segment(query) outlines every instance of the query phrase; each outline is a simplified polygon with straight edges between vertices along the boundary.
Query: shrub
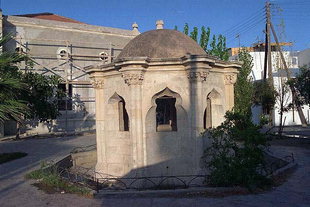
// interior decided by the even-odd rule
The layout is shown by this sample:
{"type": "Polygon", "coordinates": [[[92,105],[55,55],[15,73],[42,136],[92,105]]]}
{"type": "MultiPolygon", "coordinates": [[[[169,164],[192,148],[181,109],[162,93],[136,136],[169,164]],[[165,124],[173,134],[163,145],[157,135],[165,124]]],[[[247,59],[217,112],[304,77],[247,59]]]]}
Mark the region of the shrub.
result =
{"type": "Polygon", "coordinates": [[[264,187],[269,181],[264,175],[261,170],[264,169],[264,156],[263,151],[266,144],[266,137],[259,132],[259,126],[254,125],[248,116],[232,112],[227,112],[225,116],[226,119],[219,127],[211,129],[205,132],[209,134],[211,141],[211,146],[206,149],[202,158],[203,165],[211,171],[207,183],[213,186],[244,186],[250,189],[254,189],[257,187],[264,187]]]}

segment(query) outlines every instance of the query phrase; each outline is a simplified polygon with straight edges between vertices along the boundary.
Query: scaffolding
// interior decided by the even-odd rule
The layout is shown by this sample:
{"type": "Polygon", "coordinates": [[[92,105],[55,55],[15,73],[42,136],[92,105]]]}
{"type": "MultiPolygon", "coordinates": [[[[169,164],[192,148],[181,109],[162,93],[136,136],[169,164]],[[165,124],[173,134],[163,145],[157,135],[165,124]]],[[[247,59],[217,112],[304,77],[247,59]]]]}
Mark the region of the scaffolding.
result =
{"type": "MultiPolygon", "coordinates": [[[[20,69],[25,72],[30,71],[42,74],[52,74],[61,78],[63,84],[65,84],[65,97],[61,99],[65,102],[65,132],[68,132],[68,101],[74,101],[72,96],[69,93],[69,86],[70,84],[78,86],[80,88],[92,88],[90,81],[84,68],[86,65],[99,64],[107,64],[112,62],[116,55],[118,53],[122,50],[122,46],[109,43],[85,42],[80,41],[76,42],[67,40],[43,39],[27,39],[26,41],[21,38],[12,37],[16,44],[16,48],[15,51],[27,55],[28,59],[32,62],[33,66],[30,68],[26,61],[23,66],[21,64],[20,69]],[[50,51],[50,53],[39,52],[41,51],[50,51]]],[[[96,97],[84,97],[79,101],[86,102],[94,102],[96,97]]]]}

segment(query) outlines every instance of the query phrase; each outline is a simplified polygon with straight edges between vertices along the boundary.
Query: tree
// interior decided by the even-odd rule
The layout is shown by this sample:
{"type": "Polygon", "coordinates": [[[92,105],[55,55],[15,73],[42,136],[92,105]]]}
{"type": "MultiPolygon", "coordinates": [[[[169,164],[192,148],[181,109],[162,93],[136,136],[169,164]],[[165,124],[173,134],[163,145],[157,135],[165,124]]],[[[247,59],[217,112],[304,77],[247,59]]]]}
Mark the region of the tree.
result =
{"type": "MultiPolygon", "coordinates": [[[[198,43],[199,41],[200,46],[205,50],[205,52],[209,54],[217,57],[222,60],[227,61],[229,57],[228,50],[226,47],[226,38],[222,35],[218,35],[218,37],[217,38],[214,34],[210,45],[211,50],[208,50],[208,46],[210,37],[210,33],[211,31],[209,27],[208,26],[207,31],[204,26],[201,29],[200,39],[198,40],[198,34],[199,32],[197,27],[194,27],[192,31],[189,36],[195,41],[198,43]]],[[[188,23],[185,23],[183,31],[184,34],[188,35],[189,31],[189,27],[188,23]]]]}
{"type": "Polygon", "coordinates": [[[58,86],[61,82],[60,77],[54,75],[50,76],[46,76],[36,73],[30,72],[26,72],[22,77],[22,82],[27,83],[27,93],[23,93],[21,97],[27,104],[31,112],[24,118],[33,119],[37,119],[41,122],[45,122],[56,118],[60,114],[58,110],[58,97],[64,96],[63,91],[58,90],[58,86]]]}
{"type": "Polygon", "coordinates": [[[189,29],[188,23],[185,23],[183,31],[184,34],[188,35],[189,29]]]}
{"type": "Polygon", "coordinates": [[[288,85],[286,82],[286,78],[280,77],[278,79],[279,82],[278,85],[275,89],[277,91],[276,96],[276,100],[278,107],[278,112],[280,116],[278,133],[281,137],[282,135],[283,129],[284,123],[285,125],[283,118],[284,112],[287,112],[292,104],[290,102],[291,97],[290,94],[290,90],[288,85]]]}
{"type": "MultiPolygon", "coordinates": [[[[32,63],[31,61],[26,55],[21,55],[15,52],[12,53],[8,52],[4,52],[0,54],[0,121],[3,122],[6,120],[13,120],[17,122],[17,133],[16,138],[19,138],[20,127],[23,123],[25,119],[35,118],[42,122],[54,119],[59,115],[57,104],[57,98],[61,96],[61,92],[58,88],[58,84],[62,81],[60,78],[53,75],[51,76],[46,76],[41,74],[29,72],[22,73],[18,68],[16,64],[26,60],[31,67],[32,63]]],[[[0,40],[0,46],[1,46],[11,39],[9,37],[5,37],[0,40]]]]}
{"type": "Polygon", "coordinates": [[[213,186],[225,187],[230,186],[244,186],[252,190],[258,187],[264,187],[270,183],[270,181],[266,176],[264,154],[264,150],[267,144],[265,135],[259,132],[261,127],[252,123],[248,116],[245,116],[239,113],[227,111],[225,117],[225,121],[218,127],[210,129],[206,132],[209,136],[211,144],[210,146],[206,148],[202,157],[202,166],[206,168],[209,172],[207,183],[213,186]]]}
{"type": "Polygon", "coordinates": [[[210,35],[210,29],[208,26],[207,31],[203,25],[201,29],[201,34],[199,43],[202,48],[206,51],[208,50],[208,47],[210,35]]]}
{"type": "Polygon", "coordinates": [[[252,79],[250,76],[251,70],[252,72],[253,63],[253,59],[249,53],[245,50],[241,50],[238,56],[239,56],[239,61],[243,62],[238,74],[237,79],[235,86],[235,102],[234,111],[241,114],[246,116],[251,117],[251,109],[253,102],[253,96],[254,88],[253,84],[252,79]]]}
{"type": "Polygon", "coordinates": [[[174,29],[174,30],[178,30],[178,28],[175,24],[174,29]]]}
{"type": "Polygon", "coordinates": [[[254,88],[253,101],[255,105],[259,105],[262,106],[263,110],[263,114],[268,115],[266,114],[270,114],[275,104],[277,93],[273,87],[271,86],[270,85],[268,81],[267,81],[261,80],[263,81],[258,81],[254,82],[254,88]]]}
{"type": "Polygon", "coordinates": [[[219,57],[219,59],[227,61],[229,57],[228,50],[226,47],[226,39],[223,35],[219,35],[217,39],[215,35],[213,35],[212,41],[210,45],[211,47],[211,49],[207,52],[211,55],[219,57]]]}
{"type": "Polygon", "coordinates": [[[198,28],[196,27],[194,27],[192,32],[190,33],[190,37],[195,41],[197,42],[198,34],[198,28]]]}
{"type": "Polygon", "coordinates": [[[301,67],[300,72],[296,77],[297,78],[292,79],[287,83],[291,85],[291,86],[296,88],[297,92],[297,104],[302,105],[306,104],[310,106],[310,67],[304,66],[305,67],[301,67]]]}
{"type": "MultiPolygon", "coordinates": [[[[15,64],[21,61],[26,57],[15,53],[3,52],[0,55],[0,122],[4,123],[3,122],[11,119],[16,121],[20,121],[22,114],[28,114],[28,108],[25,101],[21,100],[19,96],[21,92],[25,89],[26,85],[20,81],[21,74],[15,64]]],[[[2,47],[9,39],[8,35],[0,39],[0,46],[2,47]]]]}

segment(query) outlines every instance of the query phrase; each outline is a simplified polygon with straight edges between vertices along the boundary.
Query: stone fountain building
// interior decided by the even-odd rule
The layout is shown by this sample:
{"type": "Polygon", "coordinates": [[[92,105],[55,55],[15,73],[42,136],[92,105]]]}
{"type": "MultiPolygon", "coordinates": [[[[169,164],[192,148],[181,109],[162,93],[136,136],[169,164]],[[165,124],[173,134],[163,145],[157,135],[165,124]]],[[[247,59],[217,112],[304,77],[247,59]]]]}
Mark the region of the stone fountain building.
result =
{"type": "Polygon", "coordinates": [[[149,31],[139,35],[129,42],[115,60],[110,64],[105,64],[87,67],[86,69],[92,79],[96,95],[96,113],[97,159],[96,171],[106,175],[119,177],[134,176],[191,175],[200,173],[199,161],[203,151],[203,140],[200,135],[204,129],[218,125],[223,121],[225,112],[234,106],[234,85],[239,64],[221,61],[209,55],[192,39],[179,31],[163,29],[160,21],[156,30],[149,31]]]}

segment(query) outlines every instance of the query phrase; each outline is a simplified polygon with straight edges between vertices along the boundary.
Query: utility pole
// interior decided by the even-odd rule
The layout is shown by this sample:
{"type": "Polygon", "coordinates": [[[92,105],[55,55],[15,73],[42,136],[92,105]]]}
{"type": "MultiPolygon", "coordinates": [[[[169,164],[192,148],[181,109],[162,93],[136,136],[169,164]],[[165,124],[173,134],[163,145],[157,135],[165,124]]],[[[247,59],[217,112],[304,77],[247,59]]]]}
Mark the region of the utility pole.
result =
{"type": "MultiPolygon", "coordinates": [[[[307,126],[307,123],[301,107],[297,102],[297,98],[296,89],[295,90],[294,86],[290,86],[290,87],[292,94],[292,100],[294,105],[295,103],[298,113],[299,117],[303,127],[307,126]]],[[[291,78],[290,73],[287,66],[286,61],[282,52],[278,39],[274,28],[272,24],[272,23],[270,24],[273,35],[276,42],[277,48],[278,52],[279,51],[282,62],[283,62],[284,68],[286,70],[287,78],[289,81],[291,78]]]]}
{"type": "Polygon", "coordinates": [[[271,20],[270,7],[270,3],[268,0],[265,5],[266,13],[266,20],[265,39],[265,50],[264,69],[264,80],[266,80],[267,78],[267,74],[268,72],[268,81],[271,87],[273,87],[273,80],[272,71],[271,46],[270,30],[271,26],[271,20]]]}
{"type": "MultiPolygon", "coordinates": [[[[264,81],[266,81],[267,77],[267,72],[268,74],[268,82],[273,89],[272,63],[271,60],[271,40],[270,31],[272,31],[274,38],[276,42],[277,50],[279,51],[280,55],[282,61],[287,74],[287,79],[290,80],[291,78],[287,65],[278,40],[275,30],[271,22],[270,3],[268,0],[265,5],[266,11],[266,20],[265,49],[264,70],[264,81]]],[[[295,103],[302,125],[303,126],[307,126],[307,123],[301,107],[297,102],[297,98],[296,89],[292,86],[290,86],[290,87],[292,94],[292,100],[294,105],[295,103]]]]}

